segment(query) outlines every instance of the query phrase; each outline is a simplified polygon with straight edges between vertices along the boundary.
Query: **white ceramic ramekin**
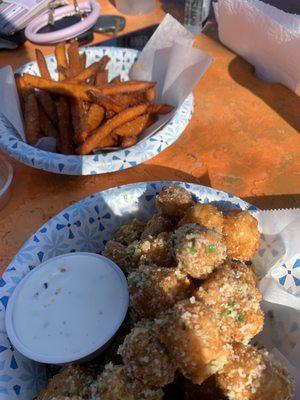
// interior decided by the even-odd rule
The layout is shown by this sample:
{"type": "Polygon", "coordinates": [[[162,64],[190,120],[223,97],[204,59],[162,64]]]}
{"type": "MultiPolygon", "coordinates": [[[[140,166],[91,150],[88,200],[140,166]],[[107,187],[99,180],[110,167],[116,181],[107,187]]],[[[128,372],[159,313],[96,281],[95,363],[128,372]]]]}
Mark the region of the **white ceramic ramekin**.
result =
{"type": "Polygon", "coordinates": [[[7,333],[13,345],[20,353],[33,360],[44,363],[63,364],[75,361],[81,362],[92,358],[104,349],[113,337],[124,320],[128,308],[129,296],[126,278],[120,268],[110,260],[97,254],[80,252],[62,255],[48,260],[27,274],[15,289],[8,303],[6,311],[6,325],[7,333]]]}

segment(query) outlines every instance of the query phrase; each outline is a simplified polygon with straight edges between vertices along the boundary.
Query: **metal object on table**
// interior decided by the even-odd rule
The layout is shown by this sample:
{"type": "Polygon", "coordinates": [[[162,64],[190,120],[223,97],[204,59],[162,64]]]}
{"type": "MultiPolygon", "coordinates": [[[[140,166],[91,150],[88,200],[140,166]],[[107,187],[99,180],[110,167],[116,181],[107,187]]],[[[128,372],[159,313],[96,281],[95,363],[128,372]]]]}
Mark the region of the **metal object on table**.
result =
{"type": "Polygon", "coordinates": [[[101,15],[97,20],[96,24],[94,25],[93,30],[95,32],[107,34],[115,34],[121,31],[125,28],[126,22],[125,18],[121,16],[113,15],[101,15]]]}
{"type": "Polygon", "coordinates": [[[184,24],[187,29],[191,32],[195,34],[201,33],[204,24],[208,18],[211,4],[211,0],[185,0],[185,7],[184,24]]]}

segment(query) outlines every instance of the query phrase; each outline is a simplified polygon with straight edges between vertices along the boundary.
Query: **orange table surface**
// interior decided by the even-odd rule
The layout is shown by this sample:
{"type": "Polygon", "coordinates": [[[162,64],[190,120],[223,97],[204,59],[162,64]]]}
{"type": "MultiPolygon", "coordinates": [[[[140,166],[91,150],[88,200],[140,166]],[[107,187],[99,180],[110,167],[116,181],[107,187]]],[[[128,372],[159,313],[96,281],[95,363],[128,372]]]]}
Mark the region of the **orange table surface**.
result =
{"type": "MultiPolygon", "coordinates": [[[[11,198],[7,206],[0,211],[0,272],[4,269],[26,239],[50,218],[69,205],[95,192],[115,186],[133,182],[156,180],[174,180],[187,181],[205,185],[235,194],[262,208],[300,207],[300,99],[292,92],[279,84],[267,84],[255,77],[253,67],[221,44],[218,39],[216,23],[209,23],[204,32],[196,38],[196,46],[210,54],[214,60],[211,66],[194,90],[195,109],[191,122],[177,142],[157,156],[142,164],[130,169],[108,174],[93,176],[72,176],[57,175],[30,168],[10,159],[14,169],[14,178],[11,198]]],[[[126,31],[130,31],[162,21],[165,11],[178,12],[174,0],[159,0],[155,11],[142,17],[127,17],[126,31]]],[[[16,51],[0,51],[0,67],[10,63],[15,68],[28,61],[35,59],[34,48],[39,47],[47,54],[53,53],[53,46],[36,46],[26,41],[25,46],[16,51]]],[[[107,0],[99,0],[104,14],[117,14],[116,8],[107,0]]],[[[105,35],[95,34],[94,43],[106,39],[105,35]]]]}

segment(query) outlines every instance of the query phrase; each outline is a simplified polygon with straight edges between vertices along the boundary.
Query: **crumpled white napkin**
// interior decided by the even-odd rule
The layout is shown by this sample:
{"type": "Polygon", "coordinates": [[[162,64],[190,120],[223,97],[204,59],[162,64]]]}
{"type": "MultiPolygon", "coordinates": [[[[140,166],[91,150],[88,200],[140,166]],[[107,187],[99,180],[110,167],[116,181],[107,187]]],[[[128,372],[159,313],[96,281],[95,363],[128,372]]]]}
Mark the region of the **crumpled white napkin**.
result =
{"type": "Polygon", "coordinates": [[[217,19],[220,41],[240,55],[250,63],[254,65],[257,76],[269,82],[277,82],[282,84],[290,89],[300,96],[300,16],[286,13],[270,5],[264,3],[258,0],[219,0],[214,4],[214,8],[217,19]]]}

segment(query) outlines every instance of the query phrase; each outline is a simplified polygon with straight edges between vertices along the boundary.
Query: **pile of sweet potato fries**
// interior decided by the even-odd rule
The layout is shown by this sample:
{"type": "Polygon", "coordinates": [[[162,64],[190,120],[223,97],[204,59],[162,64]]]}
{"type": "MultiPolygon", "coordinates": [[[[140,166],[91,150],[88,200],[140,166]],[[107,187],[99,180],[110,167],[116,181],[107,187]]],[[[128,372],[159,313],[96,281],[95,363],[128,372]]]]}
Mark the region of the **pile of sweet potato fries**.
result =
{"type": "Polygon", "coordinates": [[[101,149],[109,147],[129,147],[136,143],[140,134],[155,121],[156,115],[169,113],[174,107],[164,104],[152,104],[156,97],[155,82],[137,81],[131,81],[121,82],[119,75],[109,83],[107,65],[110,60],[109,56],[104,56],[98,61],[86,67],[86,54],[79,52],[78,42],[74,41],[68,47],[63,43],[56,46],[55,51],[59,80],[55,81],[51,78],[44,55],[40,50],[36,50],[36,56],[39,69],[40,77],[27,74],[16,76],[16,82],[24,115],[26,136],[29,144],[35,145],[40,138],[47,136],[56,138],[57,144],[57,151],[64,154],[74,154],[83,155],[91,153],[94,149],[101,149]]]}

